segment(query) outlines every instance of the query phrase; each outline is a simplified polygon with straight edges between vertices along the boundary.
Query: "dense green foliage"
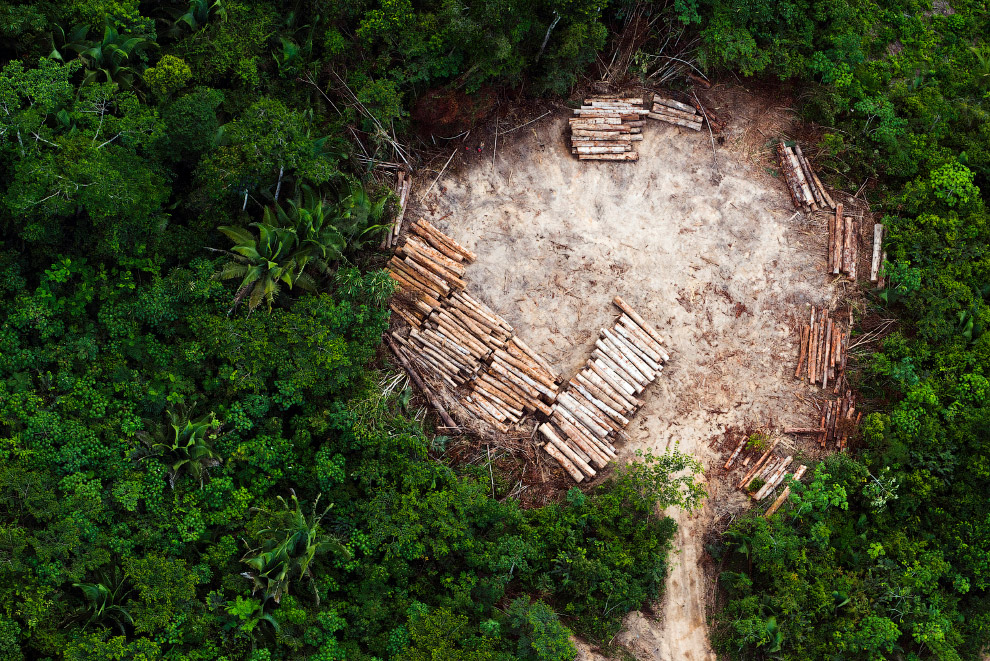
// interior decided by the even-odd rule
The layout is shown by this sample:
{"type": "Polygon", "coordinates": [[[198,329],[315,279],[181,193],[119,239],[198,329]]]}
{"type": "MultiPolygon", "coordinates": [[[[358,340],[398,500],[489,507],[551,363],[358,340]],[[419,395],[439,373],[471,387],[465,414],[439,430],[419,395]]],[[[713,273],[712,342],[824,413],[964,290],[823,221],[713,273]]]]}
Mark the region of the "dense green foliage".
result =
{"type": "Polygon", "coordinates": [[[661,592],[675,525],[656,508],[697,505],[702,493],[692,480],[699,466],[683,455],[646,456],[587,494],[573,488],[560,503],[524,510],[487,465],[458,467],[444,457],[444,439],[430,439],[389,368],[376,368],[392,285],[371,254],[395,204],[352,159],[357,133],[372,150],[391,133],[404,131],[415,99],[432,87],[473,92],[487,85],[530,81],[539,90],[565,90],[605,41],[600,2],[431,3],[238,0],[72,0],[65,2],[0,2],[0,464],[0,656],[5,659],[571,659],[570,630],[607,642],[624,614],[661,592]]]}
{"type": "Polygon", "coordinates": [[[821,126],[822,175],[838,188],[865,190],[889,229],[888,290],[873,293],[862,319],[893,315],[899,323],[872,353],[856,355],[858,388],[876,410],[864,420],[855,456],[828,459],[775,517],[739,519],[710,550],[722,564],[726,604],[713,620],[713,642],[728,656],[742,658],[975,658],[990,642],[990,247],[986,191],[990,190],[990,17],[985,2],[678,0],[668,6],[616,0],[462,1],[70,0],[0,2],[0,509],[0,654],[5,658],[130,659],[571,659],[569,629],[607,642],[624,614],[660,592],[674,524],[655,514],[655,505],[695,506],[701,494],[689,477],[698,467],[683,456],[646,457],[589,494],[573,489],[559,504],[524,510],[485,467],[453,465],[417,420],[390,372],[374,368],[391,288],[370,254],[393,203],[354,159],[356,135],[375,156],[392,158],[390,138],[462,126],[486,112],[498,87],[564,94],[635,11],[651,20],[640,56],[663,44],[670,29],[698,31],[702,66],[787,82],[799,92],[800,112],[821,126]]]}
{"type": "Polygon", "coordinates": [[[755,517],[732,526],[722,547],[714,550],[727,564],[722,583],[730,598],[717,620],[716,637],[722,650],[740,658],[976,658],[990,643],[990,360],[990,220],[985,199],[990,187],[990,20],[985,3],[756,2],[677,2],[684,19],[700,21],[707,61],[754,73],[797,79],[805,116],[823,125],[824,172],[833,183],[850,191],[869,181],[868,194],[889,229],[887,270],[892,287],[871,297],[864,319],[895,315],[900,322],[872,354],[860,353],[858,387],[877,411],[864,420],[857,461],[837,458],[818,467],[814,481],[770,522],[755,517]]]}

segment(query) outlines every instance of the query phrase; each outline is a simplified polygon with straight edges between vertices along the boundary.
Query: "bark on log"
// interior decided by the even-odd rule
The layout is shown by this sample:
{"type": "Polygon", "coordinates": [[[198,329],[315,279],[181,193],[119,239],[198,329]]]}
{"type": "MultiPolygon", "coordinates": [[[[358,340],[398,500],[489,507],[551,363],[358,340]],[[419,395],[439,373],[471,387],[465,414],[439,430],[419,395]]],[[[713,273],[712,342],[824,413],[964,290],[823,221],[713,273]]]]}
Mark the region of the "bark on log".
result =
{"type": "Polygon", "coordinates": [[[447,235],[442,232],[426,220],[421,218],[418,222],[419,226],[424,228],[433,235],[440,241],[444,243],[452,250],[462,255],[466,261],[471,262],[476,261],[477,255],[447,235]]]}
{"type": "Polygon", "coordinates": [[[816,322],[817,308],[813,306],[811,314],[811,337],[809,350],[808,367],[808,375],[809,383],[815,384],[815,369],[817,354],[818,329],[821,322],[816,322]]]}
{"type": "Polygon", "coordinates": [[[695,113],[695,109],[693,106],[668,98],[655,94],[653,100],[654,104],[661,104],[677,110],[689,113],[695,113]]]}
{"type": "Polygon", "coordinates": [[[830,362],[830,355],[832,347],[833,327],[833,322],[831,318],[827,322],[825,334],[823,363],[822,376],[822,387],[823,389],[827,388],[830,362]]]}
{"type": "Polygon", "coordinates": [[[559,408],[555,404],[553,412],[550,417],[551,422],[570,436],[582,439],[585,443],[597,448],[600,454],[611,460],[616,456],[616,452],[607,441],[603,441],[590,432],[569,413],[559,408]]]}
{"type": "Polygon", "coordinates": [[[585,388],[593,395],[614,410],[621,414],[627,413],[630,409],[629,404],[617,394],[613,391],[607,390],[595,383],[592,379],[591,371],[586,368],[575,376],[573,380],[585,388]]]}
{"type": "Polygon", "coordinates": [[[842,266],[842,249],[844,233],[845,232],[844,225],[843,206],[840,202],[835,208],[834,221],[834,233],[832,239],[832,254],[831,259],[832,263],[831,272],[834,276],[840,273],[842,266]]]}
{"type": "Polygon", "coordinates": [[[416,371],[409,363],[399,348],[395,344],[390,336],[386,335],[385,338],[389,347],[416,386],[423,392],[427,399],[441,418],[447,428],[452,429],[457,429],[458,425],[450,416],[443,405],[433,392],[422,380],[416,371]]]}
{"type": "Polygon", "coordinates": [[[702,126],[701,122],[693,122],[669,115],[650,112],[647,116],[652,119],[662,121],[679,126],[697,131],[701,130],[702,126]]]}
{"type": "Polygon", "coordinates": [[[739,442],[733,452],[723,466],[723,470],[728,470],[732,465],[744,447],[748,439],[744,436],[739,442]]]}
{"type": "Polygon", "coordinates": [[[843,250],[842,255],[842,271],[849,276],[853,259],[852,254],[853,230],[853,218],[846,216],[844,220],[843,250]]]}
{"type": "Polygon", "coordinates": [[[587,360],[586,365],[589,372],[587,376],[592,382],[625,401],[630,412],[634,411],[640,406],[640,401],[634,395],[634,389],[629,385],[628,392],[624,386],[615,380],[591,360],[587,360]]]}
{"type": "Polygon", "coordinates": [[[662,105],[663,104],[654,104],[652,111],[653,113],[670,116],[685,120],[692,123],[700,123],[703,121],[703,117],[692,108],[691,112],[683,111],[662,105]]]}
{"type": "Polygon", "coordinates": [[[808,348],[810,332],[810,326],[806,325],[802,329],[801,334],[798,363],[794,374],[795,378],[801,378],[802,367],[806,358],[808,348]]]}
{"type": "Polygon", "coordinates": [[[579,392],[590,402],[594,405],[606,416],[622,427],[628,426],[629,420],[623,416],[620,412],[601,399],[595,396],[590,390],[586,388],[577,380],[573,380],[571,386],[579,392]]]}
{"type": "Polygon", "coordinates": [[[628,153],[616,154],[579,154],[577,159],[584,161],[590,160],[613,161],[639,161],[639,156],[638,152],[626,152],[628,153]]]}
{"type": "Polygon", "coordinates": [[[604,141],[615,141],[626,142],[641,141],[644,137],[640,134],[636,135],[617,131],[603,131],[583,129],[573,129],[571,135],[572,139],[588,139],[604,141]]]}
{"type": "Polygon", "coordinates": [[[584,480],[584,476],[580,470],[559,450],[553,444],[549,442],[543,445],[543,449],[553,458],[557,461],[560,466],[578,483],[584,480]]]}
{"type": "Polygon", "coordinates": [[[637,350],[649,357],[653,364],[659,368],[664,361],[663,356],[652,347],[653,343],[649,341],[649,338],[642,338],[627,327],[622,323],[616,323],[612,330],[627,341],[627,343],[634,346],[637,350]]]}
{"type": "Polygon", "coordinates": [[[557,382],[561,380],[550,363],[546,359],[533,349],[518,336],[512,337],[512,343],[516,345],[519,349],[529,356],[532,360],[557,382]]]}
{"type": "Polygon", "coordinates": [[[623,349],[636,362],[641,363],[643,367],[651,371],[656,375],[663,370],[661,363],[655,360],[642,349],[639,344],[628,340],[615,330],[615,332],[605,329],[601,329],[601,333],[610,340],[618,347],[623,349]]]}
{"type": "Polygon", "coordinates": [[[815,179],[809,164],[803,154],[800,145],[796,143],[794,149],[795,154],[801,167],[810,188],[815,201],[819,207],[825,207],[826,203],[815,183],[815,179]]]}
{"type": "Polygon", "coordinates": [[[768,458],[776,447],[778,442],[776,440],[764,453],[751,468],[749,472],[745,475],[738,485],[739,488],[744,488],[753,478],[757,472],[761,470],[768,458]]]}
{"type": "Polygon", "coordinates": [[[619,319],[619,324],[623,327],[644,346],[648,347],[665,362],[669,361],[669,356],[659,342],[644,331],[642,327],[634,319],[630,318],[627,314],[623,313],[619,319]]]}
{"type": "MultiPolygon", "coordinates": [[[[620,296],[614,296],[613,303],[632,320],[643,332],[651,338],[659,345],[663,345],[665,341],[655,329],[652,325],[651,325],[622,299],[620,296]]],[[[665,361],[670,360],[666,356],[665,361]]]]}
{"type": "Polygon", "coordinates": [[[811,190],[811,185],[805,177],[803,170],[797,157],[792,149],[785,147],[785,151],[792,169],[799,183],[804,203],[814,210],[817,210],[817,204],[811,190]]]}
{"type": "Polygon", "coordinates": [[[603,337],[596,340],[596,347],[622,368],[643,386],[647,385],[652,382],[652,371],[644,372],[629,358],[621,348],[616,346],[606,338],[603,337]]]}
{"type": "Polygon", "coordinates": [[[882,240],[883,232],[883,224],[874,224],[873,247],[873,251],[871,264],[870,281],[877,282],[879,276],[882,240]]]}
{"type": "Polygon", "coordinates": [[[637,394],[641,393],[644,389],[644,385],[634,376],[628,372],[619,364],[614,361],[610,356],[598,349],[592,352],[592,358],[599,361],[615,374],[616,378],[620,379],[632,386],[637,394]]]}
{"type": "Polygon", "coordinates": [[[783,142],[779,142],[776,149],[781,172],[784,177],[787,188],[795,208],[801,208],[803,205],[803,200],[798,179],[792,170],[788,156],[783,142]]]}

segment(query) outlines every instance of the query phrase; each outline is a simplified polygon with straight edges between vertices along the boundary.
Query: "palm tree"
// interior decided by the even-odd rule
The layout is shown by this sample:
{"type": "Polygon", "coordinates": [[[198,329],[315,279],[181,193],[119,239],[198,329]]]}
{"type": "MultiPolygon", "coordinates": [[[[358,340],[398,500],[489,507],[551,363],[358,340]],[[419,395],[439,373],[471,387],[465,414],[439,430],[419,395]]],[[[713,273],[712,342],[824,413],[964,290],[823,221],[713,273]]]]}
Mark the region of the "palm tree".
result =
{"type": "Polygon", "coordinates": [[[298,499],[293,491],[291,497],[291,504],[279,496],[283,509],[277,512],[263,511],[273,519],[273,525],[259,532],[260,536],[269,536],[260,547],[249,550],[241,560],[252,569],[242,574],[253,582],[253,593],[261,589],[265,602],[270,598],[279,603],[282,596],[288,593],[293,576],[303,579],[309,579],[318,606],[319,595],[313,582],[312,564],[317,555],[329,551],[342,556],[349,555],[347,549],[336,539],[322,531],[320,525],[323,518],[332,507],[328,506],[322,513],[316,514],[320,497],[315,500],[310,517],[304,514],[298,499]]]}
{"type": "Polygon", "coordinates": [[[152,431],[142,431],[137,433],[138,438],[147,446],[149,453],[143,456],[158,456],[164,458],[169,468],[169,481],[173,488],[179,475],[184,472],[188,473],[198,481],[202,486],[210,468],[220,465],[220,461],[210,442],[210,435],[218,426],[212,413],[192,421],[187,415],[186,407],[180,405],[176,410],[168,412],[169,424],[157,424],[151,421],[145,421],[152,431]]]}
{"type": "Polygon", "coordinates": [[[376,201],[372,200],[361,183],[354,180],[350,186],[349,194],[337,204],[335,225],[346,238],[348,247],[355,250],[359,250],[369,244],[377,242],[376,235],[388,227],[380,223],[382,219],[388,198],[384,197],[376,201]]]}
{"type": "Polygon", "coordinates": [[[126,635],[125,625],[133,625],[133,619],[123,604],[132,591],[125,586],[125,575],[116,567],[111,575],[102,574],[98,583],[74,583],[73,586],[81,590],[87,603],[85,610],[79,613],[78,617],[89,615],[87,624],[102,624],[106,622],[110,622],[117,626],[122,635],[126,635]]]}
{"type": "Polygon", "coordinates": [[[228,254],[233,254],[234,261],[226,265],[219,275],[221,279],[242,278],[230,313],[250,294],[248,301],[250,311],[254,311],[263,300],[267,302],[269,311],[283,283],[291,289],[297,283],[302,289],[313,289],[312,280],[301,275],[306,263],[299,260],[306,256],[299,251],[299,241],[295,230],[263,222],[249,225],[258,229],[257,238],[249,229],[224,225],[218,229],[236,243],[228,254]]]}
{"type": "Polygon", "coordinates": [[[82,85],[103,81],[117,83],[121,89],[132,89],[140,74],[134,65],[139,64],[137,59],[141,52],[157,46],[155,42],[142,36],[123,35],[108,25],[105,29],[102,40],[98,42],[87,42],[88,27],[77,27],[67,34],[60,26],[56,26],[56,33],[62,43],[61,49],[54,46],[50,57],[63,62],[68,51],[76,53],[77,58],[81,60],[86,71],[82,85]]]}
{"type": "Polygon", "coordinates": [[[194,33],[207,24],[211,18],[217,17],[226,21],[227,13],[221,0],[215,0],[211,3],[210,0],[190,0],[188,11],[177,18],[176,22],[176,26],[183,24],[187,25],[194,33]]]}

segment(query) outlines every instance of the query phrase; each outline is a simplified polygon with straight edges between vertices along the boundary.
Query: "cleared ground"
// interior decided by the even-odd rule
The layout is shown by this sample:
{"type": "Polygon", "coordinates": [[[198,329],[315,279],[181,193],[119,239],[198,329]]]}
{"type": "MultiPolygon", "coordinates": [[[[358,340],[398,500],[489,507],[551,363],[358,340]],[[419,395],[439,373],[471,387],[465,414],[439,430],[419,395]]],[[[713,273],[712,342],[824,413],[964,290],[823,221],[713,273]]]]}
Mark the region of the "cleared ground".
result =
{"type": "Polygon", "coordinates": [[[563,110],[500,139],[494,165],[490,148],[478,153],[474,143],[458,168],[447,173],[416,211],[479,254],[467,273],[468,288],[506,318],[532,347],[542,353],[569,379],[591,354],[598,330],[610,324],[616,311],[610,302],[619,293],[667,336],[671,361],[659,381],[645,392],[646,404],[628,428],[633,441],[619,446],[623,458],[644,447],[662,451],[677,444],[706,463],[710,498],[703,511],[694,514],[674,513],[679,525],[677,552],[658,619],[632,613],[618,639],[641,659],[711,659],[704,610],[713,588],[701,568],[702,536],[713,518],[742,504],[742,496],[720,481],[721,467],[711,446],[719,445],[727,429],[754,429],[768,425],[807,425],[809,408],[799,398],[808,388],[792,378],[796,353],[793,319],[811,303],[821,304],[829,294],[822,277],[820,228],[794,213],[782,183],[766,174],[742,119],[718,155],[721,176],[713,177],[709,132],[697,133],[651,121],[645,129],[638,163],[576,162],[565,139],[567,112],[563,110]]]}

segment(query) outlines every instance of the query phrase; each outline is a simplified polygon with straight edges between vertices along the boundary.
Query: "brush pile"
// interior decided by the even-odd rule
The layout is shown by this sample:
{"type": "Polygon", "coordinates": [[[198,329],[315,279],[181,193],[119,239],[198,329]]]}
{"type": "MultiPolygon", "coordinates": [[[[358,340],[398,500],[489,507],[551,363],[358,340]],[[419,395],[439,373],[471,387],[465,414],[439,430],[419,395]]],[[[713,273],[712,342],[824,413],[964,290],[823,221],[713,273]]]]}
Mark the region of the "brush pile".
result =
{"type": "Polygon", "coordinates": [[[825,308],[812,307],[810,321],[801,330],[798,361],[794,377],[803,380],[807,378],[811,384],[820,384],[823,389],[827,389],[830,378],[833,383],[834,392],[838,393],[844,378],[851,330],[851,323],[844,324],[829,317],[828,312],[825,308]]]}
{"type": "Polygon", "coordinates": [[[649,112],[642,108],[642,98],[591,97],[586,99],[581,108],[574,110],[574,117],[569,120],[571,132],[571,151],[581,160],[638,161],[639,154],[633,148],[633,142],[642,140],[642,117],[649,112]]]}
{"type": "Polygon", "coordinates": [[[802,153],[800,145],[796,143],[793,148],[786,146],[784,142],[779,142],[776,147],[781,171],[787,183],[788,189],[795,207],[807,211],[817,211],[824,208],[836,209],[836,205],[802,153]]]}
{"type": "Polygon", "coordinates": [[[704,116],[697,107],[655,94],[653,101],[652,110],[647,116],[652,119],[663,121],[668,123],[697,131],[701,131],[704,116]]]}
{"type": "Polygon", "coordinates": [[[663,340],[657,331],[620,298],[616,296],[614,303],[623,312],[611,330],[601,329],[592,358],[557,396],[550,413],[550,420],[538,427],[546,442],[544,448],[577,483],[586,478],[592,478],[617,455],[611,439],[625,436],[624,429],[629,423],[629,418],[644,402],[636,397],[659,376],[669,358],[662,346],[663,340]]]}
{"type": "MultiPolygon", "coordinates": [[[[784,457],[774,454],[779,441],[775,441],[770,446],[752,465],[737,486],[745,492],[756,501],[761,501],[768,496],[790,475],[787,471],[793,461],[792,454],[784,457]]],[[[747,445],[749,439],[744,435],[722,468],[729,470],[737,458],[747,445]]],[[[781,496],[773,504],[766,514],[768,516],[774,512],[786,498],[786,494],[781,496]]],[[[802,465],[793,474],[794,480],[800,480],[806,470],[806,466],[802,465]]],[[[743,463],[744,467],[749,465],[751,457],[746,457],[743,463]]],[[[784,492],[789,495],[789,487],[784,492]]]]}

